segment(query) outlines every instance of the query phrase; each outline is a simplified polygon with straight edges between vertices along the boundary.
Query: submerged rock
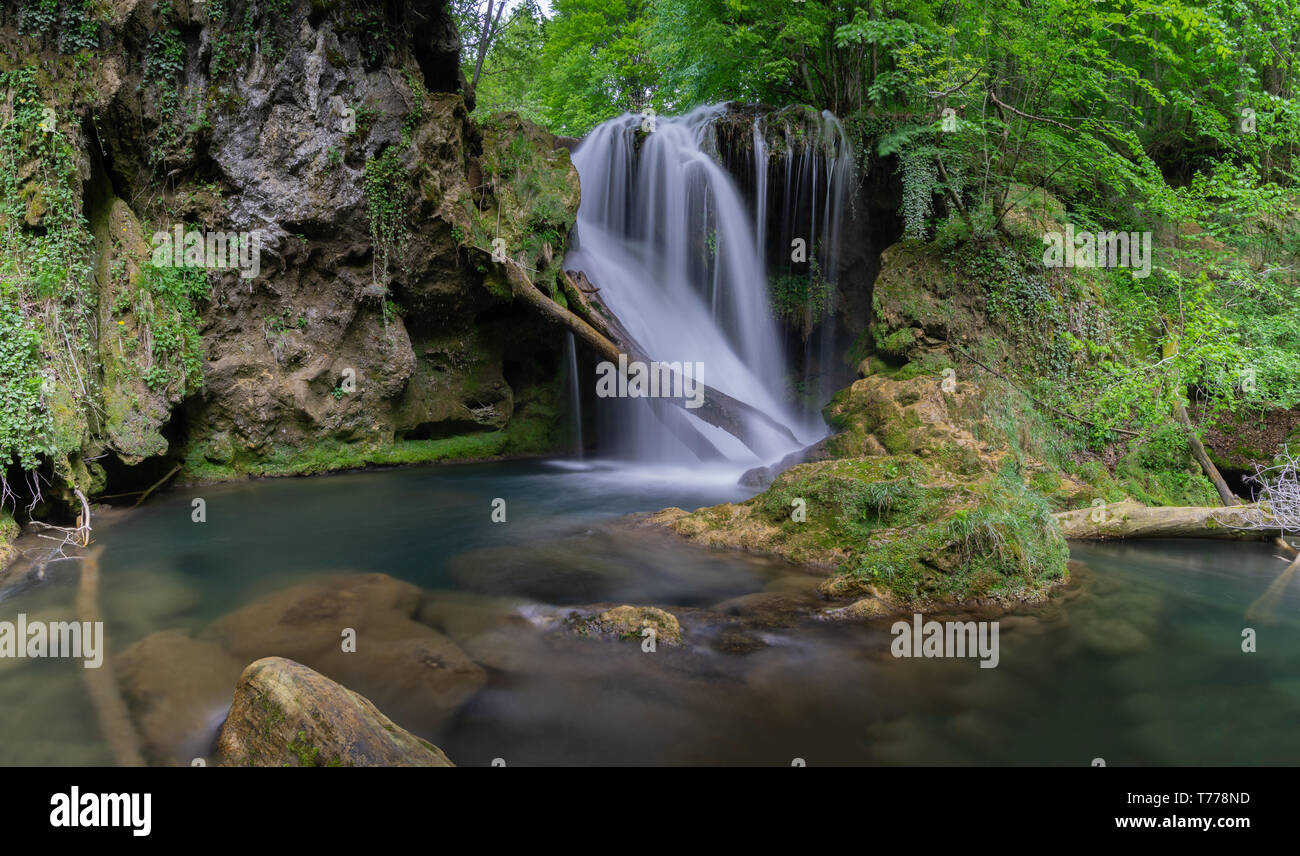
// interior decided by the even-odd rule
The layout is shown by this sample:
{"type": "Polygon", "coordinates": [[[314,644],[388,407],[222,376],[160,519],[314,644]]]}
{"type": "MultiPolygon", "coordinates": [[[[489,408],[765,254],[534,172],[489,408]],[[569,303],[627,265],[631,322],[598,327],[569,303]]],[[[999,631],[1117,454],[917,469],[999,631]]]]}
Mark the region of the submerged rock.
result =
{"type": "Polygon", "coordinates": [[[485,685],[486,673],[449,638],[415,619],[425,596],[419,588],[380,573],[337,577],[304,584],[267,595],[212,623],[200,637],[216,643],[243,662],[270,656],[288,657],[356,689],[383,706],[403,725],[424,734],[436,729],[485,685]]]}
{"type": "Polygon", "coordinates": [[[230,704],[230,694],[243,664],[213,643],[197,640],[182,632],[170,630],[152,634],[131,645],[116,657],[114,664],[121,692],[141,737],[143,753],[151,763],[188,766],[193,758],[207,756],[217,727],[230,704]]]}
{"type": "Polygon", "coordinates": [[[220,766],[427,766],[446,767],[455,766],[440,749],[397,726],[365,697],[298,663],[279,657],[268,657],[250,664],[239,677],[229,715],[219,734],[217,749],[220,766]]]}
{"type": "Polygon", "coordinates": [[[814,611],[819,599],[811,589],[798,592],[758,592],[729,599],[714,605],[712,610],[724,615],[743,617],[747,626],[757,628],[781,628],[791,626],[814,611]]]}
{"type": "Polygon", "coordinates": [[[691,547],[637,518],[601,525],[589,532],[530,542],[526,551],[512,544],[466,551],[448,560],[449,574],[467,591],[549,604],[636,603],[668,603],[701,606],[760,587],[762,578],[780,568],[770,561],[752,562],[740,557],[721,557],[691,547]]]}

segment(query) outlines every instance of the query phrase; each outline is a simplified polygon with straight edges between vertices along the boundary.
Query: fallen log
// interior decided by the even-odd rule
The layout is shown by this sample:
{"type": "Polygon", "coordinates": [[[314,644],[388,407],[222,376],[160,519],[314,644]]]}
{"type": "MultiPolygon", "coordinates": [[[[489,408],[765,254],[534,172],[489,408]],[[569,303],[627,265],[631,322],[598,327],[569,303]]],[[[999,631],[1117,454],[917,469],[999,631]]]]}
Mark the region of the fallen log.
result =
{"type": "MultiPolygon", "coordinates": [[[[589,346],[605,360],[618,364],[620,354],[626,355],[629,361],[651,361],[624,330],[618,344],[594,326],[593,320],[612,333],[609,325],[596,320],[597,316],[592,312],[590,322],[562,306],[536,287],[521,264],[509,258],[501,263],[514,296],[523,300],[550,321],[563,325],[589,346]]],[[[703,405],[686,411],[729,433],[761,457],[765,453],[747,422],[751,420],[766,425],[794,445],[800,442],[789,428],[761,411],[705,384],[703,405]]],[[[669,402],[685,409],[686,398],[667,398],[669,402]]],[[[583,300],[584,305],[589,308],[590,304],[583,300]]],[[[577,291],[576,287],[565,291],[577,291]]]]}
{"type": "Polygon", "coordinates": [[[1200,538],[1230,540],[1271,540],[1280,536],[1279,530],[1260,523],[1257,505],[1238,505],[1230,507],[1147,507],[1129,498],[1120,502],[1053,514],[1065,538],[1076,540],[1111,540],[1133,538],[1200,538]]]}

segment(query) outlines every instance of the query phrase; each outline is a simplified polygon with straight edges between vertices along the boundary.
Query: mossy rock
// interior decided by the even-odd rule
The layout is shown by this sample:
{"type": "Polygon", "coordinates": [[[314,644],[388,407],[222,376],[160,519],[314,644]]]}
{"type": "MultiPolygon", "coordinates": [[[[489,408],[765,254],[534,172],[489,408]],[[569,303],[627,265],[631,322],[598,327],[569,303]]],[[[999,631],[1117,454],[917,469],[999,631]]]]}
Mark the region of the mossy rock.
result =
{"type": "Polygon", "coordinates": [[[17,551],[11,544],[20,534],[21,528],[7,510],[0,508],[0,571],[4,570],[17,556],[17,551]]]}
{"type": "Polygon", "coordinates": [[[745,503],[662,515],[661,523],[702,544],[731,546],[772,553],[793,561],[833,568],[837,573],[820,587],[826,597],[878,597],[883,591],[894,605],[991,599],[1000,601],[1037,600],[1066,576],[1068,551],[1051,512],[1064,503],[1086,488],[1058,466],[1034,456],[1024,446],[1025,424],[1001,422],[989,404],[1005,397],[1004,388],[994,381],[945,384],[945,376],[919,375],[902,380],[880,373],[860,380],[835,396],[826,413],[842,431],[826,443],[827,452],[854,456],[797,465],[778,476],[767,490],[745,503]]]}
{"type": "Polygon", "coordinates": [[[454,766],[440,749],[395,725],[367,699],[296,662],[279,657],[267,657],[250,664],[239,678],[231,708],[217,740],[217,756],[221,766],[454,766]]]}
{"type": "Polygon", "coordinates": [[[640,641],[643,637],[644,630],[648,628],[653,630],[656,643],[675,645],[681,642],[681,628],[678,619],[670,613],[655,607],[622,605],[600,613],[594,617],[594,622],[603,633],[615,636],[620,639],[640,641]]]}

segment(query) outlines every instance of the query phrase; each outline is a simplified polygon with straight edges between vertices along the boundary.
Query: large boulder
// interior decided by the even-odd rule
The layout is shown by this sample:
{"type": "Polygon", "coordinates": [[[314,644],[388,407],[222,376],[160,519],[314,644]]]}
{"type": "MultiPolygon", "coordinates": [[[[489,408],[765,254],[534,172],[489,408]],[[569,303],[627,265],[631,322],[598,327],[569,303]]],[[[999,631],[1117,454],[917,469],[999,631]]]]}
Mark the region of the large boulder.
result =
{"type": "Polygon", "coordinates": [[[279,657],[268,657],[250,664],[239,677],[229,715],[220,732],[217,745],[218,764],[225,766],[455,766],[440,749],[397,726],[369,700],[301,664],[279,657]]]}

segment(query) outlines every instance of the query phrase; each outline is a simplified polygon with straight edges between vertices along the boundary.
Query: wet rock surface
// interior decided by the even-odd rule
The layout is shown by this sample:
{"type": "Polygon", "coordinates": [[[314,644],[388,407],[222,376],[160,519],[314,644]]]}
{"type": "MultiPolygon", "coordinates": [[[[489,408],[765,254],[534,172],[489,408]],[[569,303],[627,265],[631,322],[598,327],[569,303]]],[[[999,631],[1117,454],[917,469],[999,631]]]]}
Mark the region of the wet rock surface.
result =
{"type": "Polygon", "coordinates": [[[397,726],[367,699],[299,663],[273,656],[251,663],[240,675],[228,716],[217,741],[217,760],[221,766],[455,766],[440,749],[397,726]]]}

